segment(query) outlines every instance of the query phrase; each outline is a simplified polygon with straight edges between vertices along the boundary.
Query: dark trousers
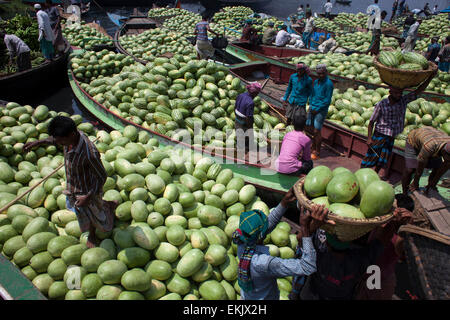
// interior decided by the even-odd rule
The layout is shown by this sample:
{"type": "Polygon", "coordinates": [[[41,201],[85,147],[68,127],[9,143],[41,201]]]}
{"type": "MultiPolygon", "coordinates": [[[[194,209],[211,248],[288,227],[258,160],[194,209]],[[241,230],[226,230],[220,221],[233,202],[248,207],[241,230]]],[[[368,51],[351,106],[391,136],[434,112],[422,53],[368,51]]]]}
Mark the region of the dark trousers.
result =
{"type": "Polygon", "coordinates": [[[289,174],[289,175],[294,176],[299,176],[303,174],[308,174],[309,172],[313,167],[313,162],[314,161],[310,160],[302,163],[302,167],[298,170],[294,172],[289,174]]]}
{"type": "Polygon", "coordinates": [[[29,50],[28,52],[24,52],[19,54],[17,57],[17,63],[18,71],[24,71],[32,68],[30,54],[29,50]]]}

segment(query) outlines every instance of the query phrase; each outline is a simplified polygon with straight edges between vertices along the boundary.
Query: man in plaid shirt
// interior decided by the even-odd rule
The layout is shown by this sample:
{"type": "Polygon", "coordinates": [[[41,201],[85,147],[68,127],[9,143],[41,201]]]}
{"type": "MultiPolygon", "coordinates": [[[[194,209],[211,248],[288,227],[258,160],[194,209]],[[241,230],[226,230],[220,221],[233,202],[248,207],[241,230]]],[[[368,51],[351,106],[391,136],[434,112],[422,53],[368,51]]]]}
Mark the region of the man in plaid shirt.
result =
{"type": "MultiPolygon", "coordinates": [[[[418,95],[423,92],[436,73],[434,73],[414,91],[406,95],[402,95],[404,90],[390,86],[389,96],[378,103],[375,107],[374,112],[370,119],[368,127],[368,137],[367,144],[369,148],[361,164],[361,168],[367,167],[371,168],[375,167],[375,171],[379,173],[380,169],[386,166],[394,145],[395,137],[403,131],[404,127],[404,122],[407,105],[411,101],[416,100],[418,95]]],[[[380,177],[385,180],[387,176],[380,177]]]]}

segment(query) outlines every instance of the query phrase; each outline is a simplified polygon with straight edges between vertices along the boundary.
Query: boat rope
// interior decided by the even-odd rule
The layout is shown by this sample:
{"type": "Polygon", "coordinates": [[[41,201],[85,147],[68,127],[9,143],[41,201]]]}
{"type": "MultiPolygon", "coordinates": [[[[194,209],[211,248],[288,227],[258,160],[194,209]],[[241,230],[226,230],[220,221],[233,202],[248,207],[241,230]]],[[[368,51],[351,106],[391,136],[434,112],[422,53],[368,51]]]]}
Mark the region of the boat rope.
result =
{"type": "Polygon", "coordinates": [[[230,30],[236,33],[241,34],[243,33],[239,31],[236,31],[236,30],[226,27],[224,27],[224,31],[225,29],[230,30]]]}

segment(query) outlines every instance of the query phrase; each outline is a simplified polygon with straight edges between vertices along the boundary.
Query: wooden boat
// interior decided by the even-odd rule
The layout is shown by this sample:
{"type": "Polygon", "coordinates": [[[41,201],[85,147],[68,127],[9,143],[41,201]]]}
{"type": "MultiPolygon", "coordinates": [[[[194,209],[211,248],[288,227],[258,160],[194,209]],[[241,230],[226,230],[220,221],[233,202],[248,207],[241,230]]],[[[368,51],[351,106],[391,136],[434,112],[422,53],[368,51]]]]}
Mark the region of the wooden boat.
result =
{"type": "MultiPolygon", "coordinates": [[[[224,168],[230,168],[237,176],[241,176],[247,183],[253,184],[259,188],[278,197],[288,190],[297,181],[298,177],[281,174],[275,171],[274,164],[270,161],[272,156],[271,152],[275,152],[281,145],[272,145],[270,151],[262,151],[257,155],[252,152],[246,155],[234,149],[217,148],[207,147],[198,147],[175,140],[131,122],[113,113],[107,108],[96,101],[85,91],[81,87],[71,70],[68,70],[69,81],[75,96],[82,105],[95,117],[106,126],[116,130],[121,130],[128,125],[133,125],[141,130],[145,130],[153,137],[157,138],[162,147],[170,145],[191,149],[202,153],[207,156],[213,157],[217,163],[221,163],[224,168]]],[[[323,159],[316,162],[316,165],[325,164],[332,168],[339,166],[344,166],[354,171],[359,167],[359,163],[355,160],[350,160],[342,156],[331,148],[324,148],[323,154],[323,159]]],[[[277,109],[273,108],[269,112],[283,121],[283,117],[277,109]]]]}
{"type": "Polygon", "coordinates": [[[28,70],[0,77],[0,99],[8,101],[13,101],[26,104],[27,98],[31,97],[37,93],[35,92],[49,92],[54,90],[54,88],[60,86],[65,76],[65,70],[68,57],[71,51],[71,47],[67,44],[64,53],[51,62],[46,62],[38,66],[28,70]]]}
{"type": "MultiPolygon", "coordinates": [[[[282,105],[281,98],[284,96],[290,76],[295,72],[294,69],[279,68],[278,66],[263,62],[251,62],[233,66],[229,69],[231,73],[246,83],[254,81],[265,83],[263,90],[260,95],[265,101],[272,104],[281,115],[285,115],[285,109],[282,105]],[[262,73],[261,72],[265,75],[261,77],[254,76],[262,73]]],[[[344,155],[349,159],[355,160],[359,165],[367,150],[367,137],[361,134],[357,133],[335,124],[326,120],[322,129],[322,135],[324,144],[332,147],[336,151],[344,155]]],[[[390,183],[394,184],[400,181],[404,167],[404,150],[395,146],[392,156],[386,168],[390,183]]],[[[330,77],[334,84],[335,88],[345,89],[356,86],[352,81],[344,81],[330,77]]],[[[422,96],[427,99],[427,93],[422,96]]],[[[328,162],[325,165],[330,166],[328,162]]],[[[312,75],[313,79],[316,76],[312,75]]]]}
{"type": "MultiPolygon", "coordinates": [[[[251,48],[249,44],[241,43],[230,43],[226,49],[227,52],[247,62],[258,61],[263,61],[269,64],[270,74],[271,78],[280,81],[288,82],[290,74],[295,73],[295,66],[288,61],[293,57],[303,56],[309,54],[319,53],[318,51],[303,49],[291,49],[285,53],[285,55],[296,54],[289,57],[282,57],[282,58],[271,56],[274,53],[270,50],[286,50],[289,48],[279,48],[271,46],[259,46],[255,48],[251,48]]],[[[338,75],[329,74],[329,77],[332,81],[337,82],[351,83],[356,86],[361,85],[369,89],[375,89],[379,87],[387,88],[387,84],[375,84],[360,80],[353,79],[338,75]]],[[[428,100],[429,100],[439,103],[450,102],[450,96],[443,94],[431,92],[425,92],[420,95],[428,100]]],[[[278,54],[282,55],[284,51],[279,51],[278,54]]]]}
{"type": "Polygon", "coordinates": [[[336,4],[337,3],[344,5],[350,5],[352,2],[352,0],[336,0],[336,4]]]}

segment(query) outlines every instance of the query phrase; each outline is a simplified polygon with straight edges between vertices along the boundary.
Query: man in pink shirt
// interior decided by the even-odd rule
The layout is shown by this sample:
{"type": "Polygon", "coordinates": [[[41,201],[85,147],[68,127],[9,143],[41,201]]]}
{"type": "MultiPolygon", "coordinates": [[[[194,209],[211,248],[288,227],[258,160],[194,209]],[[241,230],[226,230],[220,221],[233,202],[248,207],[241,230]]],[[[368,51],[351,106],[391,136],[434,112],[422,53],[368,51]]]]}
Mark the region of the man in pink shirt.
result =
{"type": "Polygon", "coordinates": [[[312,141],[303,131],[305,127],[306,117],[296,117],[294,120],[294,130],[287,133],[284,137],[279,157],[276,162],[276,167],[278,172],[286,174],[298,176],[302,174],[307,174],[312,169],[313,165],[311,158],[311,149],[312,141]]]}

